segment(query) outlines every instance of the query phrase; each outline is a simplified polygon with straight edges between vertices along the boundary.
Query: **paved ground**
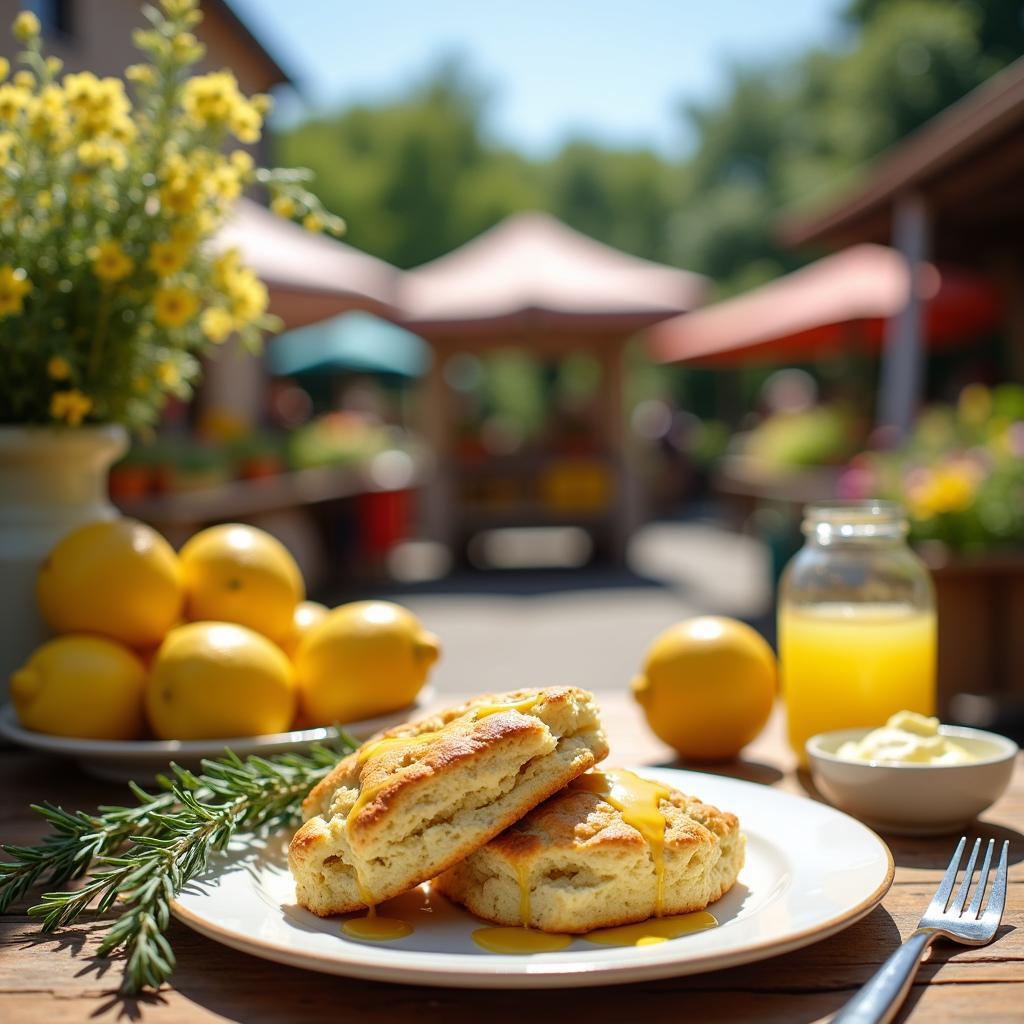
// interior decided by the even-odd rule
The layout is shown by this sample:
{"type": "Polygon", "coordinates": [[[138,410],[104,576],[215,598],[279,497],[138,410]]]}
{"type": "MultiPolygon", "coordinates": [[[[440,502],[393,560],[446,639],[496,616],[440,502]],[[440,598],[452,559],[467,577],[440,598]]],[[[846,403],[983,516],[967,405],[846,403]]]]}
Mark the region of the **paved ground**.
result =
{"type": "Polygon", "coordinates": [[[582,685],[594,689],[623,689],[637,671],[650,640],[662,629],[684,617],[710,612],[736,616],[761,625],[769,603],[768,556],[759,543],[709,525],[672,523],[647,526],[637,535],[631,549],[629,571],[581,570],[570,572],[517,572],[461,574],[436,582],[380,593],[410,606],[442,639],[445,651],[432,679],[441,692],[465,692],[559,682],[582,685]]]}

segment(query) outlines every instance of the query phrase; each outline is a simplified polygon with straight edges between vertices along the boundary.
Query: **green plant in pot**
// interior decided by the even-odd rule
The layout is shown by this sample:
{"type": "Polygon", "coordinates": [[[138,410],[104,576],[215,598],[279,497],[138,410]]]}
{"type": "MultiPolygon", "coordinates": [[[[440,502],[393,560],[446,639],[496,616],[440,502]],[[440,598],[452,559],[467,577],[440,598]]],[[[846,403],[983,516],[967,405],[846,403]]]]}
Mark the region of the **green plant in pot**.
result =
{"type": "Polygon", "coordinates": [[[159,8],[143,8],[148,24],[134,35],[144,61],[125,70],[125,79],[61,73],[60,60],[42,54],[38,19],[24,11],[15,20],[14,33],[21,47],[16,71],[0,60],[0,348],[4,367],[0,382],[0,689],[8,672],[42,636],[32,597],[36,567],[57,539],[76,524],[116,514],[106,498],[106,470],[127,447],[127,433],[154,426],[169,396],[187,400],[200,371],[199,357],[233,336],[254,347],[277,323],[267,312],[268,290],[237,253],[211,244],[244,188],[257,183],[269,189],[276,212],[301,218],[310,229],[340,231],[343,223],[325,213],[305,187],[306,172],[262,169],[242,147],[258,141],[269,98],[243,95],[230,71],[191,74],[204,49],[192,31],[202,18],[195,0],[163,0],[159,8]]]}

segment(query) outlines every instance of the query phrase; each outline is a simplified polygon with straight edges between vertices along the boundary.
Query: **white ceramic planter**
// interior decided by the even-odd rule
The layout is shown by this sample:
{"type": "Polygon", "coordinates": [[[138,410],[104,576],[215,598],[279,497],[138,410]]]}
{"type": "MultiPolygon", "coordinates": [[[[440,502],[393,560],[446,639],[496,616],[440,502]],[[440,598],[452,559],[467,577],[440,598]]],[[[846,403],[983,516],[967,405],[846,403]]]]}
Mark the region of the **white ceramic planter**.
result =
{"type": "Polygon", "coordinates": [[[127,449],[127,433],[119,426],[67,428],[0,426],[0,696],[6,698],[8,676],[47,634],[35,604],[35,578],[39,566],[55,543],[72,528],[90,521],[115,518],[118,514],[107,498],[108,467],[127,449]]]}

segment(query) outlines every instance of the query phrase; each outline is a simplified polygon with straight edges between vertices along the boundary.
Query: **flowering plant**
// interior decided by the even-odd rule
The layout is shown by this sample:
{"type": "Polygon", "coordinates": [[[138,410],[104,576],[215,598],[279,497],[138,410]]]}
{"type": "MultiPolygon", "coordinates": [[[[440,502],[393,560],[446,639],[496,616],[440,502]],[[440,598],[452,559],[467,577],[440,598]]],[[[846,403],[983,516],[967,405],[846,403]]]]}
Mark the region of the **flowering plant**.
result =
{"type": "Polygon", "coordinates": [[[198,354],[236,334],[252,347],[277,323],[267,312],[267,289],[234,249],[218,252],[209,243],[246,185],[261,184],[269,190],[275,213],[300,218],[310,230],[343,231],[343,222],[327,214],[304,186],[309,172],[258,168],[243,146],[258,142],[270,97],[243,95],[231,71],[190,74],[205,50],[192,31],[202,19],[195,0],[161,0],[160,6],[142,8],[149,26],[135,32],[134,43],[147,60],[126,69],[124,78],[99,78],[89,72],[61,75],[61,61],[41,53],[39,20],[28,11],[17,15],[12,31],[23,47],[17,73],[0,57],[0,421],[11,423],[122,423],[133,429],[154,423],[169,395],[186,398],[199,371],[198,354]]]}
{"type": "Polygon", "coordinates": [[[855,499],[874,495],[900,501],[907,510],[913,540],[942,542],[952,549],[968,552],[1024,542],[1024,388],[1017,385],[1003,385],[991,390],[981,385],[970,385],[961,392],[956,406],[934,406],[923,413],[903,450],[891,453],[866,452],[854,458],[840,479],[840,497],[855,499]]]}

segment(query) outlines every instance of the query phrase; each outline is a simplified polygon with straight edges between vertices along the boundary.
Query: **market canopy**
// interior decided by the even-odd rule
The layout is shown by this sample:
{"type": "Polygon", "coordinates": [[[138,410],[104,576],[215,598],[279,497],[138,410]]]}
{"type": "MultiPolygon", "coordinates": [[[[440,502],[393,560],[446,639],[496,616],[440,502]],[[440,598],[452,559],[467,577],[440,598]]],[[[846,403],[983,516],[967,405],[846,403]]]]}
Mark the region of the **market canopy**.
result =
{"type": "MultiPolygon", "coordinates": [[[[901,254],[885,246],[864,243],[842,251],[736,297],[657,325],[649,334],[649,344],[660,362],[693,362],[710,366],[725,366],[756,362],[798,362],[851,351],[876,351],[881,347],[886,320],[898,314],[907,304],[912,276],[901,254]]],[[[997,292],[988,279],[969,271],[926,263],[919,266],[921,294],[925,305],[925,339],[932,346],[951,345],[991,330],[998,321],[999,307],[997,292]]]]}
{"type": "Polygon", "coordinates": [[[285,333],[271,343],[267,357],[270,371],[278,377],[337,372],[355,372],[410,379],[421,377],[430,366],[431,354],[426,342],[411,332],[366,312],[350,312],[325,321],[285,333]]]}
{"type": "Polygon", "coordinates": [[[513,215],[456,250],[405,274],[401,286],[401,305],[405,323],[429,337],[444,335],[580,332],[626,333],[693,308],[701,302],[707,283],[703,277],[623,253],[571,229],[552,216],[537,211],[513,215]]]}
{"type": "Polygon", "coordinates": [[[400,271],[389,264],[333,238],[312,233],[292,222],[282,219],[250,199],[239,200],[235,214],[215,237],[214,245],[219,251],[237,246],[244,260],[269,285],[271,311],[282,317],[287,326],[302,326],[356,308],[388,313],[396,303],[400,271]]]}

